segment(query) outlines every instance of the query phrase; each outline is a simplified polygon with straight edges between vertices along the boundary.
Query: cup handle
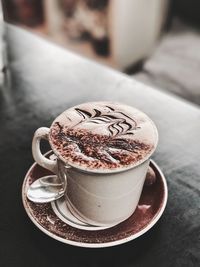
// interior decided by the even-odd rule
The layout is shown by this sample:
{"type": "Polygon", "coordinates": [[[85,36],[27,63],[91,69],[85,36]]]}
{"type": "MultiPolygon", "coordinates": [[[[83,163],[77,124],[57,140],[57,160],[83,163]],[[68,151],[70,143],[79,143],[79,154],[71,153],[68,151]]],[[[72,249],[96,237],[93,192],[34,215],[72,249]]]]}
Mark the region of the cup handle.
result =
{"type": "Polygon", "coordinates": [[[32,152],[34,160],[41,166],[47,169],[56,174],[57,174],[57,160],[54,161],[47,158],[41,153],[40,147],[40,143],[41,139],[49,140],[49,135],[50,129],[46,127],[42,127],[40,128],[39,128],[35,131],[34,136],[32,142],[32,152]]]}

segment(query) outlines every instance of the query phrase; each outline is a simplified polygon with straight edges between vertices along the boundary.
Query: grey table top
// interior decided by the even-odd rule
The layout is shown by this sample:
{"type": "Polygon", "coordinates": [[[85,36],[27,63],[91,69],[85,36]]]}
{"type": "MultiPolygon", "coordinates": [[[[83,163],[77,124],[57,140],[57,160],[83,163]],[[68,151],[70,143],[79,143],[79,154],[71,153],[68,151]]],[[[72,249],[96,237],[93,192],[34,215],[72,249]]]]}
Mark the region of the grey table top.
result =
{"type": "Polygon", "coordinates": [[[127,76],[68,52],[33,35],[17,28],[8,27],[8,46],[10,77],[10,87],[4,88],[0,91],[0,144],[1,174],[0,215],[0,233],[1,237],[0,258],[3,264],[0,266],[63,266],[62,262],[66,260],[67,266],[112,266],[154,266],[198,266],[200,262],[199,248],[200,220],[200,207],[199,203],[200,187],[200,144],[199,140],[200,124],[200,110],[187,102],[132,80],[127,76]],[[34,131],[41,126],[49,126],[53,119],[66,108],[79,103],[94,100],[106,100],[119,101],[136,107],[147,113],[156,123],[159,133],[159,145],[153,157],[165,174],[169,189],[169,197],[166,209],[162,217],[155,227],[143,236],[136,240],[120,246],[107,249],[94,250],[71,247],[53,240],[39,231],[28,219],[21,203],[21,186],[26,172],[33,161],[31,154],[31,141],[34,131]]]}

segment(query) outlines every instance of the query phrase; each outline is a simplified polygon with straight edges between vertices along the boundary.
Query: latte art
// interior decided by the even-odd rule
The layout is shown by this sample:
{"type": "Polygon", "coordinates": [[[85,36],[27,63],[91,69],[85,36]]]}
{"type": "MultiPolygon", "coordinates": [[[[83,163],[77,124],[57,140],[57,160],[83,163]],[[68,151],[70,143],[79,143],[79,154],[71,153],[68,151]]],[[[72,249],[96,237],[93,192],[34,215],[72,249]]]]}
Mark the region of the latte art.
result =
{"type": "Polygon", "coordinates": [[[52,124],[50,134],[50,141],[51,145],[58,155],[62,157],[64,161],[72,165],[78,165],[79,167],[93,169],[112,169],[128,167],[142,160],[150,154],[154,147],[157,132],[155,130],[149,118],[141,112],[133,108],[123,105],[104,102],[95,102],[80,105],[70,109],[61,114],[52,124]]]}
{"type": "Polygon", "coordinates": [[[107,112],[103,112],[99,109],[94,108],[91,113],[86,110],[81,109],[79,108],[75,108],[75,111],[83,118],[77,125],[73,126],[76,127],[81,124],[86,123],[98,124],[102,127],[105,123],[105,126],[109,132],[110,137],[111,136],[124,135],[134,134],[133,131],[137,129],[137,122],[122,112],[120,111],[115,111],[115,109],[108,106],[104,106],[107,108],[107,112]]]}
{"type": "Polygon", "coordinates": [[[110,132],[110,136],[114,136],[122,134],[126,135],[127,134],[133,134],[132,130],[136,130],[137,128],[137,123],[131,118],[122,112],[118,111],[116,111],[112,108],[108,106],[105,107],[108,109],[107,113],[103,112],[98,109],[94,109],[91,113],[85,110],[79,109],[80,108],[75,108],[76,112],[78,112],[83,119],[78,123],[85,123],[83,122],[99,124],[101,125],[106,124],[106,126],[109,132],[110,132]]]}

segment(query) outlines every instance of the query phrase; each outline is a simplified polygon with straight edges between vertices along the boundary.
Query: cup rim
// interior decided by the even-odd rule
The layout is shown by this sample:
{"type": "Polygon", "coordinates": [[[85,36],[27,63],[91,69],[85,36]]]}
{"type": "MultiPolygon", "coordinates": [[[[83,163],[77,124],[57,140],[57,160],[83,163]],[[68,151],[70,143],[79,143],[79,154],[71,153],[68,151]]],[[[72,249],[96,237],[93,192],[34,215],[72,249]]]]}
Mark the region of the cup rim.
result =
{"type": "MultiPolygon", "coordinates": [[[[144,112],[134,107],[134,109],[135,109],[143,113],[148,118],[151,123],[154,130],[155,136],[154,144],[152,149],[145,157],[140,160],[139,160],[136,162],[124,167],[119,167],[114,169],[104,168],[106,169],[101,168],[97,169],[87,167],[76,164],[74,164],[71,162],[67,162],[61,154],[55,149],[51,139],[51,129],[53,125],[56,121],[57,117],[59,117],[63,112],[58,115],[53,121],[50,127],[49,139],[49,143],[53,152],[64,164],[73,168],[79,171],[83,172],[101,174],[107,174],[123,172],[127,171],[136,167],[140,165],[146,161],[149,160],[152,155],[155,151],[157,147],[159,139],[158,129],[157,128],[153,120],[144,112]]],[[[127,105],[118,102],[113,102],[114,104],[118,104],[127,105]]],[[[97,101],[92,101],[94,102],[88,102],[85,104],[90,103],[96,103],[97,101]]],[[[100,102],[107,102],[105,101],[99,101],[100,102]]],[[[75,104],[74,108],[76,106],[75,104]]]]}

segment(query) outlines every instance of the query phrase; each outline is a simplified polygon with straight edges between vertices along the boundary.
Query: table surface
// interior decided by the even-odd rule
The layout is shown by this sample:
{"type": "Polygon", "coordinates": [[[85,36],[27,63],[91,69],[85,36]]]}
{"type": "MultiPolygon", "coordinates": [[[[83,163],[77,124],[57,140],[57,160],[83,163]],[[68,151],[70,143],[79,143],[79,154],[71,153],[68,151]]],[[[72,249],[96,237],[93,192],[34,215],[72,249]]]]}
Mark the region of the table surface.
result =
{"type": "MultiPolygon", "coordinates": [[[[200,192],[200,144],[199,140],[200,124],[200,109],[172,95],[169,95],[132,80],[127,76],[70,53],[31,34],[17,28],[8,26],[7,29],[9,72],[10,77],[7,81],[7,86],[0,90],[0,159],[1,163],[0,212],[0,262],[1,267],[18,266],[88,266],[184,266],[199,266],[200,262],[199,248],[200,220],[199,200],[200,192]],[[94,100],[111,100],[123,102],[136,107],[147,113],[155,122],[158,128],[160,138],[158,148],[153,157],[165,174],[168,183],[169,197],[166,209],[161,219],[151,230],[141,237],[126,244],[110,248],[98,249],[90,249],[74,247],[61,243],[47,236],[35,227],[28,217],[23,207],[21,197],[21,189],[24,177],[33,160],[31,153],[31,142],[34,131],[41,126],[49,126],[54,118],[65,109],[79,103],[94,100]]],[[[48,149],[47,145],[42,149],[48,149]]]]}

